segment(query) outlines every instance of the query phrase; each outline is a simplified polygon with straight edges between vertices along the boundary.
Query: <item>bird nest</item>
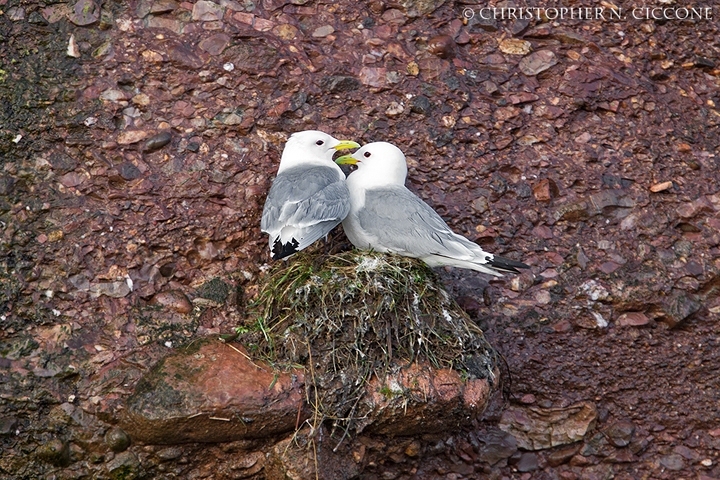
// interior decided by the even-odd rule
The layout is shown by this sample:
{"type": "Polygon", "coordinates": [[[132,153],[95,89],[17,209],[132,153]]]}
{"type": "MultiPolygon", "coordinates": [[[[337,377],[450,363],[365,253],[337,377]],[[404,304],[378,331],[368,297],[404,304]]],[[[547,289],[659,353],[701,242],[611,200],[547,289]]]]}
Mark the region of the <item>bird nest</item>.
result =
{"type": "Polygon", "coordinates": [[[322,417],[347,425],[366,414],[360,402],[367,382],[374,374],[380,379],[413,362],[429,363],[436,368],[449,368],[459,371],[464,379],[483,378],[496,387],[497,354],[485,339],[482,331],[450,297],[433,271],[419,260],[385,254],[351,251],[336,255],[297,254],[287,262],[278,262],[268,273],[245,325],[239,328],[240,340],[253,352],[278,368],[303,366],[307,371],[309,400],[322,417]]]}

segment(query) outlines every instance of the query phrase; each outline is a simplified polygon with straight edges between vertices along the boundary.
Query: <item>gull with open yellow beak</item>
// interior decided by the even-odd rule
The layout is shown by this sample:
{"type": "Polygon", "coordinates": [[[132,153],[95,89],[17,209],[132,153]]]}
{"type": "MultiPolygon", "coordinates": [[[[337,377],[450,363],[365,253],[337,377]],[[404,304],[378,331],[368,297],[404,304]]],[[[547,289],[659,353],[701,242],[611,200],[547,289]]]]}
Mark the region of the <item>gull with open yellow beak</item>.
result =
{"type": "Polygon", "coordinates": [[[340,150],[359,148],[360,144],[347,140],[338,140],[324,132],[311,130],[294,133],[288,140],[282,154],[278,171],[268,194],[261,219],[261,230],[269,235],[269,246],[273,260],[282,259],[304,249],[327,234],[344,219],[350,210],[349,195],[344,173],[333,160],[334,153],[340,150]]]}

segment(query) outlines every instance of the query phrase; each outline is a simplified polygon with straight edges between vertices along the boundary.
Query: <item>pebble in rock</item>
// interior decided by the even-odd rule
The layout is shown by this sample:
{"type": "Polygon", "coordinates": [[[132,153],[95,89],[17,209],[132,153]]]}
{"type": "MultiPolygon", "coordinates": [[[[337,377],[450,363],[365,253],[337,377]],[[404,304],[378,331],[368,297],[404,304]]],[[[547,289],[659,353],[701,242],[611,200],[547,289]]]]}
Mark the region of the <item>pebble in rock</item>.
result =
{"type": "Polygon", "coordinates": [[[632,423],[624,421],[620,421],[609,426],[605,432],[610,442],[617,447],[624,447],[630,444],[635,430],[635,426],[632,423]]]}
{"type": "Polygon", "coordinates": [[[532,48],[531,43],[525,40],[512,38],[510,39],[505,39],[500,43],[499,48],[503,53],[511,55],[526,55],[531,52],[532,48]]]}
{"type": "Polygon", "coordinates": [[[327,25],[319,27],[313,31],[312,36],[315,38],[323,38],[328,36],[334,33],[335,29],[330,25],[327,25]]]}
{"type": "Polygon", "coordinates": [[[453,56],[455,48],[455,41],[448,35],[439,35],[432,38],[428,41],[427,48],[428,52],[441,58],[449,58],[453,56]]]}
{"type": "Polygon", "coordinates": [[[94,0],[78,0],[73,7],[73,11],[68,17],[71,22],[79,26],[85,26],[93,24],[99,20],[101,11],[100,8],[94,0]]]}
{"type": "Polygon", "coordinates": [[[54,439],[45,443],[38,448],[35,453],[41,459],[57,467],[67,467],[71,462],[69,444],[65,443],[58,439],[54,439]]]}
{"type": "Polygon", "coordinates": [[[157,134],[148,139],[145,143],[143,149],[144,152],[148,153],[156,151],[169,144],[172,138],[172,134],[170,132],[166,131],[157,134]]]}
{"type": "Polygon", "coordinates": [[[173,460],[177,459],[181,457],[183,452],[181,448],[177,447],[168,447],[157,452],[156,455],[160,460],[164,461],[173,460]]]}
{"type": "Polygon", "coordinates": [[[159,292],[150,301],[151,304],[161,306],[181,314],[186,314],[193,310],[192,304],[184,293],[178,290],[169,290],[167,291],[159,292]]]}
{"type": "Polygon", "coordinates": [[[130,438],[121,428],[117,427],[112,427],[105,435],[105,441],[111,450],[117,453],[125,450],[129,447],[130,443],[130,438]]]}
{"type": "Polygon", "coordinates": [[[107,462],[106,467],[112,478],[134,478],[137,476],[140,465],[140,463],[136,455],[131,452],[122,452],[114,457],[113,459],[107,462]]]}
{"type": "Polygon", "coordinates": [[[525,75],[532,76],[536,75],[550,68],[558,63],[557,57],[552,51],[546,50],[541,50],[524,57],[519,63],[519,68],[525,75]]]}
{"type": "Polygon", "coordinates": [[[514,437],[499,430],[492,430],[484,438],[485,445],[480,448],[478,458],[482,461],[492,465],[496,464],[501,460],[509,458],[518,451],[517,443],[514,437]]]}
{"type": "Polygon", "coordinates": [[[125,180],[130,181],[128,180],[133,180],[139,178],[142,174],[139,168],[130,162],[124,162],[118,166],[118,172],[121,177],[125,180]]]}
{"type": "Polygon", "coordinates": [[[199,0],[194,4],[192,12],[192,19],[196,21],[218,21],[223,18],[224,10],[221,6],[213,2],[204,0],[199,0]]]}
{"type": "Polygon", "coordinates": [[[685,462],[682,456],[674,453],[661,457],[659,461],[661,465],[669,470],[674,471],[682,470],[685,466],[685,462]]]}
{"type": "Polygon", "coordinates": [[[431,103],[428,97],[422,95],[418,95],[412,99],[411,106],[411,111],[422,115],[426,115],[430,112],[431,108],[431,103]]]}
{"type": "Polygon", "coordinates": [[[640,312],[627,312],[620,315],[617,320],[617,326],[642,326],[646,325],[650,323],[650,319],[644,314],[640,312]]]}
{"type": "Polygon", "coordinates": [[[517,468],[519,472],[530,472],[538,469],[538,458],[536,454],[531,452],[526,452],[521,455],[519,460],[517,464],[517,468]]]}

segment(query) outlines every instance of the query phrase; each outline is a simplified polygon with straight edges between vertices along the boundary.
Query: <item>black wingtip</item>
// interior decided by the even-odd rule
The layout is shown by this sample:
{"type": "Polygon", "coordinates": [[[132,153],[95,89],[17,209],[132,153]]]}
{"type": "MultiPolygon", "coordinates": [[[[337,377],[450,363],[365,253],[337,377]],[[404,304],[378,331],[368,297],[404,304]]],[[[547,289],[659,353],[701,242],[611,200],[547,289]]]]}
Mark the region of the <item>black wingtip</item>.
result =
{"type": "Polygon", "coordinates": [[[271,249],[272,255],[272,260],[279,260],[290,256],[298,252],[297,248],[299,244],[297,240],[293,238],[292,240],[283,244],[280,240],[279,235],[275,240],[271,249]]]}
{"type": "Polygon", "coordinates": [[[501,271],[513,273],[521,273],[519,269],[526,269],[531,267],[521,262],[516,261],[503,257],[497,255],[487,256],[486,258],[488,266],[501,271]]]}

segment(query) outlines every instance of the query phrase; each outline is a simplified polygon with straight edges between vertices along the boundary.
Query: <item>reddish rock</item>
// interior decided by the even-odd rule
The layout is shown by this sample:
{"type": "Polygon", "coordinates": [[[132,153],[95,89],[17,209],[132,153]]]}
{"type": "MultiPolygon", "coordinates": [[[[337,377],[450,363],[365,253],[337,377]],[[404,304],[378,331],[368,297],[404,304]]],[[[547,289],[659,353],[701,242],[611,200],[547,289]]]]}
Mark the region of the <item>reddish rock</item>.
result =
{"type": "Polygon", "coordinates": [[[128,145],[136,143],[141,141],[147,138],[151,133],[146,131],[140,130],[125,130],[127,131],[120,132],[117,137],[117,143],[120,145],[128,145]]]}
{"type": "Polygon", "coordinates": [[[473,379],[463,380],[458,371],[447,369],[435,369],[427,365],[412,364],[381,380],[374,376],[368,383],[366,401],[373,411],[368,416],[364,432],[383,435],[412,435],[442,431],[454,425],[459,426],[471,418],[477,418],[485,409],[492,389],[487,379],[473,379]]]}
{"type": "Polygon", "coordinates": [[[201,68],[204,63],[203,59],[198,56],[189,45],[177,43],[168,49],[168,54],[170,59],[173,63],[177,64],[179,68],[188,68],[194,70],[201,68]]]}
{"type": "Polygon", "coordinates": [[[434,56],[426,56],[418,60],[418,64],[422,78],[425,80],[432,80],[441,77],[449,71],[451,66],[450,62],[441,58],[434,56]]]}
{"type": "Polygon", "coordinates": [[[554,236],[551,229],[548,227],[544,225],[539,225],[535,227],[534,227],[532,231],[533,234],[539,238],[546,239],[550,239],[554,236]]]}
{"type": "Polygon", "coordinates": [[[650,323],[650,319],[646,315],[641,312],[628,312],[620,315],[616,322],[618,326],[642,326],[646,325],[650,323]]]}
{"type": "Polygon", "coordinates": [[[452,37],[448,35],[439,35],[428,40],[427,48],[428,52],[441,58],[446,59],[453,56],[455,47],[455,43],[452,37]]]}
{"type": "Polygon", "coordinates": [[[548,453],[546,460],[550,466],[556,467],[569,462],[571,458],[577,454],[581,446],[580,444],[572,445],[555,449],[548,453]]]}
{"type": "Polygon", "coordinates": [[[269,480],[302,479],[328,479],[357,478],[361,470],[361,463],[354,460],[353,455],[346,453],[343,449],[338,452],[338,447],[344,446],[322,426],[318,425],[316,430],[306,427],[282,440],[276,444],[266,452],[266,463],[263,477],[269,480]]]}
{"type": "Polygon", "coordinates": [[[691,202],[683,203],[676,209],[678,216],[684,219],[690,219],[702,212],[712,212],[714,209],[712,204],[707,197],[703,196],[691,202]]]}
{"type": "Polygon", "coordinates": [[[216,21],[221,20],[223,16],[224,8],[217,3],[205,0],[198,0],[194,5],[192,11],[192,19],[198,21],[216,21]]]}
{"type": "Polygon", "coordinates": [[[158,305],[167,308],[181,314],[186,314],[193,310],[192,304],[184,293],[178,290],[170,290],[157,293],[151,300],[149,304],[158,305]]]}
{"type": "Polygon", "coordinates": [[[538,450],[573,443],[580,440],[594,427],[598,414],[596,406],[589,402],[583,402],[564,408],[523,407],[523,408],[511,407],[505,410],[500,421],[499,426],[502,430],[513,435],[517,439],[519,447],[528,450],[538,450]]]}
{"type": "Polygon", "coordinates": [[[223,33],[218,33],[202,40],[199,44],[199,48],[211,55],[215,56],[220,55],[231,42],[231,38],[227,35],[223,33]]]}
{"type": "Polygon", "coordinates": [[[557,57],[551,50],[542,50],[530,54],[522,59],[519,63],[519,68],[525,75],[532,76],[536,75],[548,69],[557,64],[557,57]]]}
{"type": "MultiPolygon", "coordinates": [[[[11,410],[0,416],[3,470],[22,471],[39,478],[57,476],[218,478],[261,477],[269,444],[249,457],[238,454],[248,441],[198,447],[194,444],[158,448],[130,443],[128,455],[111,454],[103,439],[139,375],[126,370],[149,361],[138,343],[156,347],[153,359],[173,351],[162,345],[197,339],[198,332],[227,331],[237,325],[239,305],[229,302],[195,317],[143,305],[158,291],[187,290],[217,275],[241,280],[251,301],[266,259],[267,240],[258,231],[263,199],[275,174],[284,137],[303,128],[326,128],[361,141],[386,140],[399,144],[411,161],[408,183],[422,198],[431,199],[455,231],[470,235],[491,252],[530,256],[540,285],[509,292],[513,275],[498,279],[457,271],[441,271],[454,297],[486,298],[489,305],[471,305],[512,371],[509,387],[563,404],[575,398],[591,398],[613,419],[631,417],[639,432],[627,447],[608,446],[608,457],[574,455],[570,465],[549,466],[551,451],[539,453],[541,470],[531,476],[569,479],[717,477],[718,429],[705,421],[714,415],[718,359],[716,318],[720,312],[717,279],[720,268],[720,178],[718,169],[720,72],[712,55],[720,25],[717,21],[533,21],[534,27],[511,20],[481,22],[479,2],[446,2],[432,13],[409,18],[410,3],[436,8],[438,1],[313,2],[306,0],[170,0],[34,2],[0,0],[2,39],[0,89],[0,217],[0,344],[0,386],[11,410]],[[552,49],[559,64],[535,76],[521,74],[518,57],[501,54],[500,43],[510,37],[530,42],[535,49],[552,49]],[[129,130],[172,132],[171,144],[150,154],[152,139],[119,145],[117,135],[129,130]],[[619,314],[636,312],[683,329],[620,327],[619,314]],[[427,40],[447,34],[457,42],[449,62],[425,50],[427,40]],[[44,416],[46,400],[81,405],[65,424],[44,416]],[[217,57],[199,42],[220,33],[233,40],[217,57]],[[617,328],[584,330],[580,320],[598,326],[590,311],[613,320],[617,328]],[[685,462],[681,472],[662,470],[661,457],[673,453],[685,462]],[[540,200],[532,186],[552,177],[563,194],[546,190],[540,200]],[[112,264],[125,269],[134,282],[132,293],[124,275],[98,279],[112,264]],[[381,69],[371,87],[358,81],[362,66],[381,69]],[[208,21],[191,18],[196,7],[223,13],[208,21]],[[67,334],[49,349],[45,330],[53,327],[67,334]],[[383,116],[391,101],[406,105],[402,116],[383,116]],[[322,41],[310,35],[324,24],[337,29],[322,41]],[[598,269],[604,261],[623,265],[608,277],[598,269]],[[307,96],[300,108],[287,108],[286,96],[307,96]],[[548,306],[536,303],[537,291],[551,292],[548,306]],[[72,463],[67,471],[32,458],[72,463]],[[209,240],[205,254],[192,242],[199,237],[209,240]],[[329,89],[326,81],[350,77],[329,89]],[[174,50],[180,40],[191,54],[174,50]],[[698,53],[688,52],[688,37],[698,53]]],[[[490,435],[504,404],[468,432],[452,429],[422,438],[407,457],[405,439],[345,437],[336,455],[346,455],[366,477],[451,478],[464,463],[458,459],[463,437],[485,454],[463,478],[529,478],[517,472],[517,445],[490,435]]],[[[348,247],[339,228],[327,245],[338,250],[348,247]]],[[[338,427],[322,448],[335,449],[343,432],[338,427]]],[[[327,479],[354,475],[353,465],[345,464],[327,479]]],[[[317,460],[330,465],[327,450],[317,460]]],[[[318,429],[307,444],[325,435],[318,429]]]]}
{"type": "Polygon", "coordinates": [[[304,374],[302,370],[290,373],[278,372],[262,362],[252,362],[243,349],[217,341],[206,341],[197,342],[162,360],[138,383],[134,395],[129,398],[120,425],[136,442],[159,444],[175,444],[189,442],[225,442],[243,439],[264,438],[290,431],[311,414],[304,404],[304,374]]]}
{"type": "Polygon", "coordinates": [[[625,447],[629,445],[635,431],[635,426],[633,423],[626,421],[618,421],[606,428],[604,433],[612,444],[617,447],[625,447]]]}
{"type": "Polygon", "coordinates": [[[509,284],[509,288],[513,291],[518,292],[522,292],[526,290],[532,286],[534,282],[535,278],[534,274],[531,272],[522,272],[524,273],[515,276],[510,280],[509,284]]]}
{"type": "Polygon", "coordinates": [[[79,26],[87,26],[96,22],[100,19],[101,9],[99,5],[93,0],[79,0],[73,5],[72,12],[68,17],[71,22],[79,26]]]}
{"type": "Polygon", "coordinates": [[[673,182],[671,181],[664,181],[666,182],[662,182],[654,184],[650,187],[650,191],[654,193],[658,193],[664,191],[665,191],[673,187],[673,182]]]}
{"type": "Polygon", "coordinates": [[[552,325],[552,329],[557,333],[564,333],[572,331],[573,327],[571,322],[567,319],[563,319],[552,325]]]}
{"type": "Polygon", "coordinates": [[[606,262],[604,262],[600,265],[599,269],[604,273],[606,274],[610,274],[614,272],[623,265],[610,261],[606,262]]]}
{"type": "Polygon", "coordinates": [[[383,68],[363,67],[360,71],[358,78],[362,84],[372,87],[383,87],[386,83],[386,79],[387,69],[383,68]]]}
{"type": "Polygon", "coordinates": [[[79,173],[74,172],[70,172],[63,175],[59,178],[59,182],[66,187],[76,187],[82,184],[86,180],[85,176],[79,173]]]}
{"type": "Polygon", "coordinates": [[[520,92],[522,93],[513,94],[508,97],[508,100],[514,105],[532,102],[536,101],[540,98],[537,95],[525,92],[520,92]]]}

